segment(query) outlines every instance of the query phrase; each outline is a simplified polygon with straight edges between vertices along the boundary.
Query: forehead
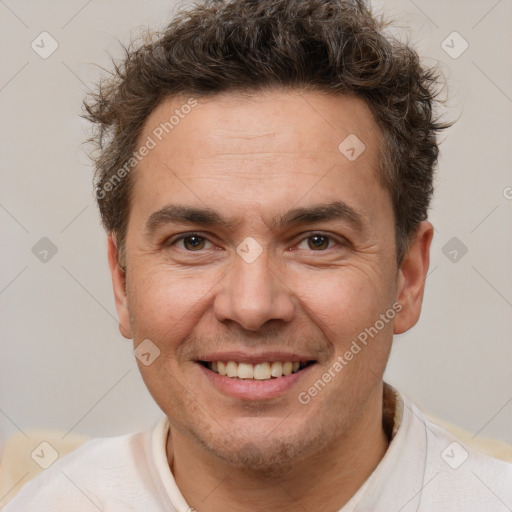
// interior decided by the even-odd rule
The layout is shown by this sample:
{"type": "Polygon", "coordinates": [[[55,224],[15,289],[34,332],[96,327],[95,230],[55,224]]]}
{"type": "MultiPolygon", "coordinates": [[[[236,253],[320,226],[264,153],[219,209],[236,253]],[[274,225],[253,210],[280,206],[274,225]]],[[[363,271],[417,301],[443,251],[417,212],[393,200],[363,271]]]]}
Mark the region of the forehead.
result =
{"type": "Polygon", "coordinates": [[[245,94],[235,92],[218,94],[208,98],[197,99],[185,96],[166,99],[149,115],[143,130],[143,136],[166,139],[163,144],[179,146],[184,140],[201,139],[201,145],[197,148],[205,156],[225,150],[231,152],[238,148],[242,154],[254,150],[259,153],[266,149],[270,151],[277,148],[281,153],[285,145],[289,152],[320,151],[338,152],[338,145],[347,135],[354,134],[364,140],[369,150],[375,149],[378,142],[378,130],[369,108],[364,100],[355,96],[335,95],[318,92],[301,92],[294,90],[277,89],[245,94]],[[197,107],[188,107],[193,100],[197,107]]]}
{"type": "Polygon", "coordinates": [[[219,205],[241,210],[279,203],[286,207],[309,194],[311,201],[318,204],[320,198],[330,202],[339,199],[340,193],[356,202],[382,190],[377,172],[379,161],[379,130],[365,101],[352,96],[337,96],[316,92],[303,93],[296,91],[268,90],[250,95],[226,93],[207,98],[173,97],[162,102],[147,119],[139,140],[139,146],[151,139],[153,147],[136,168],[132,202],[147,216],[158,207],[180,198],[180,202],[211,205],[219,200],[219,194],[225,200],[219,205]]]}

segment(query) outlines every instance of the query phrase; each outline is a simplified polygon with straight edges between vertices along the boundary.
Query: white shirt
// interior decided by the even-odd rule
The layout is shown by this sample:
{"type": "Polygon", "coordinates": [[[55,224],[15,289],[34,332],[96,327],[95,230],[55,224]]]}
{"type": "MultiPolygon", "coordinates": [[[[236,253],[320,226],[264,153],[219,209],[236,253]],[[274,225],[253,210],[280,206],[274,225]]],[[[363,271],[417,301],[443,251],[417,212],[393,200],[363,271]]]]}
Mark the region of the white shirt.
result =
{"type": "MultiPolygon", "coordinates": [[[[339,512],[510,512],[512,508],[512,465],[481,454],[464,445],[443,429],[427,421],[419,410],[391,387],[387,386],[397,396],[392,440],[382,460],[363,485],[339,512]]],[[[25,486],[15,498],[4,508],[5,512],[122,512],[192,512],[178,487],[170,470],[166,454],[166,445],[169,429],[168,419],[164,417],[152,431],[117,437],[91,440],[58,461],[25,486]]]]}

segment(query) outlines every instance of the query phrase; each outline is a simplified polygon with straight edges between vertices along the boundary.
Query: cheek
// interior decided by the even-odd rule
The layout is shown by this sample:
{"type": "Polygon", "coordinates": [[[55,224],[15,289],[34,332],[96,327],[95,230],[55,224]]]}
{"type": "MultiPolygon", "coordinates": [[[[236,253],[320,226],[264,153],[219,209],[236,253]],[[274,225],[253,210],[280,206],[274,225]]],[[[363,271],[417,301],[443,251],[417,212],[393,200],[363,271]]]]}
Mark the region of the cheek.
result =
{"type": "Polygon", "coordinates": [[[159,349],[158,355],[148,366],[138,361],[139,370],[147,388],[161,409],[165,411],[178,410],[191,410],[193,405],[186,381],[185,375],[189,367],[180,365],[177,356],[177,351],[185,338],[193,331],[201,314],[201,300],[211,287],[206,278],[184,273],[160,264],[156,265],[140,265],[133,269],[127,281],[129,307],[134,345],[138,346],[143,340],[150,339],[159,349]]]}
{"type": "Polygon", "coordinates": [[[145,338],[166,341],[166,346],[173,345],[173,339],[176,343],[190,332],[196,322],[209,291],[218,278],[216,273],[203,273],[195,269],[191,271],[182,271],[159,265],[155,267],[142,266],[134,270],[128,282],[128,294],[133,333],[135,341],[145,338]]]}
{"type": "MultiPolygon", "coordinates": [[[[392,287],[383,280],[384,271],[379,272],[375,269],[348,267],[344,267],[321,275],[317,273],[313,279],[297,278],[297,283],[302,283],[301,287],[295,289],[303,307],[309,317],[322,331],[332,350],[333,358],[324,369],[328,371],[330,366],[341,357],[342,370],[333,369],[336,376],[332,390],[353,387],[356,381],[363,392],[375,382],[375,375],[380,375],[386,364],[392,340],[394,311],[392,307],[392,287]],[[381,319],[381,315],[390,312],[386,322],[381,319]]],[[[339,400],[332,397],[328,400],[339,400]]],[[[325,399],[331,394],[327,392],[325,399]]]]}
{"type": "Polygon", "coordinates": [[[354,268],[344,267],[322,273],[317,272],[309,276],[302,273],[295,275],[293,289],[301,304],[308,314],[312,316],[314,320],[326,327],[329,340],[333,337],[344,339],[355,335],[370,323],[373,324],[380,313],[384,312],[387,307],[388,298],[383,289],[383,283],[377,272],[367,272],[354,268]]]}

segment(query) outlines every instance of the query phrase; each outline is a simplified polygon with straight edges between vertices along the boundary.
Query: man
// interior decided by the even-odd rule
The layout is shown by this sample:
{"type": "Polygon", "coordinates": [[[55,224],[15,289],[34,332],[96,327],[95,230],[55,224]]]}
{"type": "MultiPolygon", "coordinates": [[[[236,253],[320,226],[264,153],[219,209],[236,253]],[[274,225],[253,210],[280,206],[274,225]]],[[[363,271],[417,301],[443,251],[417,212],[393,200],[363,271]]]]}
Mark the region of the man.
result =
{"type": "Polygon", "coordinates": [[[159,38],[127,53],[126,61],[86,104],[88,119],[97,124],[96,192],[109,243],[109,261],[122,336],[133,339],[142,377],[165,417],[152,432],[90,441],[26,486],[5,511],[235,511],[500,511],[512,508],[512,465],[473,452],[432,423],[382,379],[394,335],[407,331],[419,320],[433,230],[426,218],[438,150],[435,134],[446,126],[435,118],[436,73],[421,66],[414,50],[384,35],[384,26],[363,2],[335,0],[238,0],[201,4],[179,15],[159,38]]]}

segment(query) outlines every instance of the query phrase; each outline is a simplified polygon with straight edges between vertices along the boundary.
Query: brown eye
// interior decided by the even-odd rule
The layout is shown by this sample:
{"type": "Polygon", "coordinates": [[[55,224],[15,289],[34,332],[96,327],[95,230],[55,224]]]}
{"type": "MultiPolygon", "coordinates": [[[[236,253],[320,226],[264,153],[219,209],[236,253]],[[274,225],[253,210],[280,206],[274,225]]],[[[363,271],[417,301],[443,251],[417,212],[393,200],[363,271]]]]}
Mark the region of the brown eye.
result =
{"type": "Polygon", "coordinates": [[[329,237],[322,235],[314,235],[309,237],[308,238],[308,247],[313,250],[323,250],[328,248],[330,240],[329,237]]]}
{"type": "Polygon", "coordinates": [[[205,245],[205,240],[204,238],[197,235],[193,235],[182,238],[184,248],[190,251],[195,251],[203,249],[205,245]]]}

